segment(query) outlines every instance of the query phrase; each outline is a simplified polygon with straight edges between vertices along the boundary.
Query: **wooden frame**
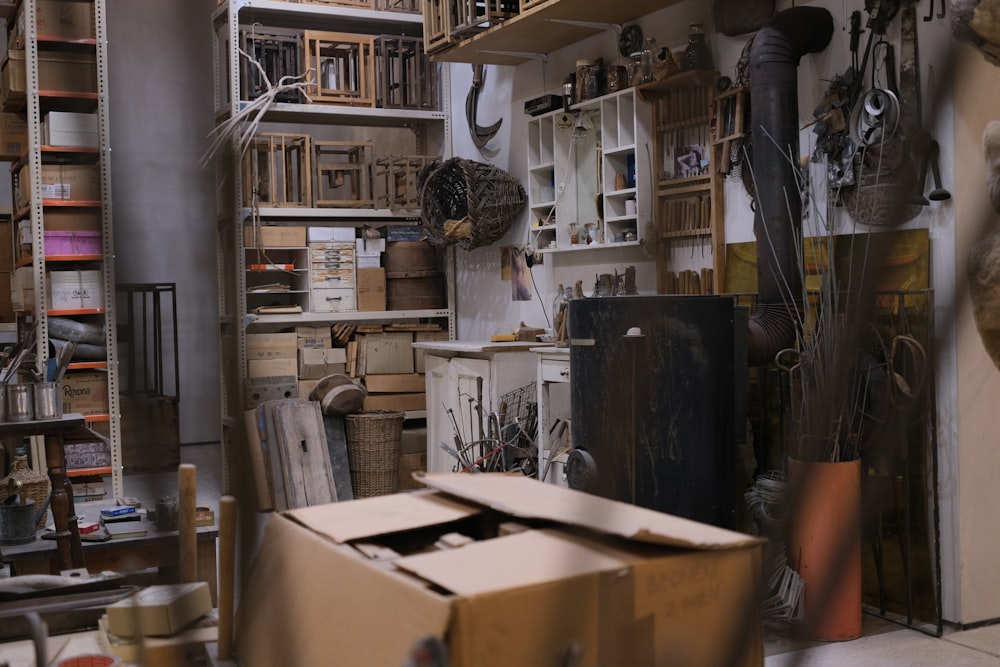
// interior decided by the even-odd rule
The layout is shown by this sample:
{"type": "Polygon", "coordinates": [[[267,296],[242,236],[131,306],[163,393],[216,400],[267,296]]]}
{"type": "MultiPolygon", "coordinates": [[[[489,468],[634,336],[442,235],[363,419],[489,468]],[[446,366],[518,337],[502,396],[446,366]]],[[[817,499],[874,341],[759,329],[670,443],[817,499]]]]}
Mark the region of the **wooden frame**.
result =
{"type": "Polygon", "coordinates": [[[384,108],[392,108],[426,110],[435,110],[439,108],[438,66],[430,61],[429,56],[425,53],[422,38],[416,37],[381,35],[375,41],[377,106],[384,108]]]}
{"type": "Polygon", "coordinates": [[[420,209],[420,191],[418,185],[418,178],[421,170],[437,158],[432,156],[412,156],[391,156],[380,158],[376,161],[376,180],[383,185],[383,191],[379,193],[377,200],[378,205],[383,208],[396,209],[420,209]]]}
{"type": "Polygon", "coordinates": [[[305,30],[304,35],[305,69],[310,72],[311,82],[307,89],[311,101],[352,106],[374,107],[376,102],[373,62],[374,37],[356,34],[305,30]]]}
{"type": "Polygon", "coordinates": [[[326,141],[314,140],[313,147],[316,180],[315,187],[315,205],[319,207],[374,208],[373,187],[373,141],[360,142],[326,141]]]}
{"type": "Polygon", "coordinates": [[[452,0],[452,12],[455,18],[455,24],[452,28],[452,35],[460,39],[468,37],[489,28],[518,15],[520,8],[519,0],[452,0]]]}
{"type": "MultiPolygon", "coordinates": [[[[275,28],[261,28],[257,26],[240,26],[240,40],[242,49],[260,63],[272,85],[276,85],[283,76],[296,76],[301,75],[302,31],[275,28]]],[[[244,57],[240,57],[240,100],[254,100],[266,91],[264,82],[258,69],[244,57]]],[[[298,91],[287,91],[276,96],[275,101],[296,103],[304,101],[298,91]]]]}
{"type": "Polygon", "coordinates": [[[288,207],[312,207],[311,142],[309,135],[284,133],[260,133],[255,135],[244,159],[244,199],[247,206],[264,205],[281,208],[288,207]]]}
{"type": "Polygon", "coordinates": [[[418,14],[422,13],[422,4],[421,0],[374,0],[376,10],[418,14]]]}
{"type": "Polygon", "coordinates": [[[452,23],[451,0],[423,0],[423,20],[424,26],[423,33],[424,47],[427,54],[443,49],[457,40],[452,33],[452,23]]]}

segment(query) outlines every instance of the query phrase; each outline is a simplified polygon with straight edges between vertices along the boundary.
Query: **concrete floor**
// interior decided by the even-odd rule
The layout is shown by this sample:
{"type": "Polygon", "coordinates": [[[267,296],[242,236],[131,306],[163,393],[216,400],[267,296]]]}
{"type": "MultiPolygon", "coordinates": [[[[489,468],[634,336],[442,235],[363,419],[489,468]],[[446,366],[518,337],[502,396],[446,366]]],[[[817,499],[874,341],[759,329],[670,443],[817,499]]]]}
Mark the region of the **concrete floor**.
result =
{"type": "Polygon", "coordinates": [[[948,631],[939,639],[875,617],[864,616],[863,637],[847,642],[804,645],[788,638],[768,637],[766,644],[765,667],[985,667],[1000,665],[1000,624],[966,631],[948,631]]]}

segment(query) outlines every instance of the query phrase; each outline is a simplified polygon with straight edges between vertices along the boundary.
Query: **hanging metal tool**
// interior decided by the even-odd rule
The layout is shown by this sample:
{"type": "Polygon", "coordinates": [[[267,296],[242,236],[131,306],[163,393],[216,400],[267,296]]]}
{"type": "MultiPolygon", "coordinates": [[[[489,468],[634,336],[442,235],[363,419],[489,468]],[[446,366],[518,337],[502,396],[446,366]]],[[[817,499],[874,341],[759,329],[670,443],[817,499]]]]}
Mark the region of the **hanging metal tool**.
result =
{"type": "Polygon", "coordinates": [[[481,64],[473,64],[473,81],[466,99],[466,115],[471,137],[475,146],[481,149],[498,133],[502,123],[502,117],[490,126],[479,126],[476,119],[479,94],[482,88],[485,76],[485,66],[481,64]]]}

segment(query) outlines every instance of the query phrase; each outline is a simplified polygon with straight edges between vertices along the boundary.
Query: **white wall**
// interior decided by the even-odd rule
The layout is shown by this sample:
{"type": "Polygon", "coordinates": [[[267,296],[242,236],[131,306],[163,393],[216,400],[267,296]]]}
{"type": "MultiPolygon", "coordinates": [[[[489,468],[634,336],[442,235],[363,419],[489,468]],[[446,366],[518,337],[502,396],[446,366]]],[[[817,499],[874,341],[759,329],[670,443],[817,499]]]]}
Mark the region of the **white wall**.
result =
{"type": "Polygon", "coordinates": [[[217,441],[220,433],[217,282],[216,273],[214,174],[197,166],[212,126],[212,56],[210,11],[216,6],[214,0],[107,0],[113,211],[117,283],[173,282],[177,284],[180,368],[180,437],[182,443],[217,441]]]}

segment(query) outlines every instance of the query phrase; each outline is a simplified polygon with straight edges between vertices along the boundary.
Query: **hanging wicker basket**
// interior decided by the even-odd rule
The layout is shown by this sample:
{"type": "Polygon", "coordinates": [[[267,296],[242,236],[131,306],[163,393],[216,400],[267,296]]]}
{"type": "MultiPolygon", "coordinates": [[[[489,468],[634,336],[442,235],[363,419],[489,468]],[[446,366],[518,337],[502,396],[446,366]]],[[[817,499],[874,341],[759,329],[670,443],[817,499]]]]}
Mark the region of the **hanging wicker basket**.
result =
{"type": "Polygon", "coordinates": [[[401,411],[385,410],[374,410],[345,415],[345,431],[354,498],[378,496],[396,493],[399,488],[399,470],[401,435],[405,413],[401,411]]]}
{"type": "Polygon", "coordinates": [[[468,250],[489,245],[499,240],[517,219],[526,206],[526,194],[521,184],[508,173],[491,165],[461,158],[432,162],[421,171],[419,178],[421,197],[422,224],[430,239],[436,246],[457,244],[468,250]]]}

